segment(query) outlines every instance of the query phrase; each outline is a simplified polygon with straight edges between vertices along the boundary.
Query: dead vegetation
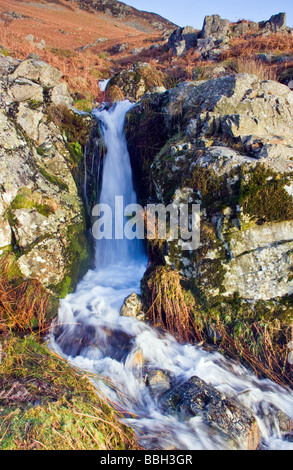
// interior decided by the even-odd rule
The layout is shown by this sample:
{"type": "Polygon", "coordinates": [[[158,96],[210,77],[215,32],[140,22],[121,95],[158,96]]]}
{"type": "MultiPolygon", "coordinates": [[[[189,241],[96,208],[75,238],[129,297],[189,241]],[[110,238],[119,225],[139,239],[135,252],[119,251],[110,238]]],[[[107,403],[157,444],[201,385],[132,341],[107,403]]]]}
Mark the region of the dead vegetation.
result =
{"type": "Polygon", "coordinates": [[[7,254],[0,257],[0,332],[15,331],[37,331],[41,333],[45,330],[48,325],[48,314],[52,307],[52,299],[49,293],[42,286],[37,280],[25,280],[18,276],[17,268],[13,254],[7,254]]]}

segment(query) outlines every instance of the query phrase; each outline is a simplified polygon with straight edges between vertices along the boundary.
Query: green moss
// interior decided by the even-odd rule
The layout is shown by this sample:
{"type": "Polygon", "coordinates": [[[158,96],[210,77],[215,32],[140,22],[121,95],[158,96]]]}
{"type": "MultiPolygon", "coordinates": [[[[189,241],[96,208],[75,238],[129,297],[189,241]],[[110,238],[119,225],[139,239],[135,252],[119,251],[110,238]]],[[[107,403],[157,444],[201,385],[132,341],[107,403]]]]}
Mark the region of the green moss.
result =
{"type": "Polygon", "coordinates": [[[38,165],[38,169],[44,178],[46,179],[51,183],[59,187],[59,189],[68,191],[69,189],[67,184],[59,178],[52,174],[47,172],[44,168],[38,165]]]}
{"type": "Polygon", "coordinates": [[[65,256],[67,261],[67,272],[62,281],[57,285],[51,286],[52,290],[57,293],[60,298],[65,298],[67,294],[73,292],[79,279],[86,273],[89,267],[89,263],[90,249],[88,240],[86,234],[85,213],[84,215],[82,223],[68,227],[67,234],[69,240],[69,244],[66,250],[65,256]]]}
{"type": "Polygon", "coordinates": [[[82,99],[75,101],[73,106],[77,109],[84,112],[91,113],[93,108],[93,105],[91,101],[85,99],[82,99]]]}
{"type": "Polygon", "coordinates": [[[244,213],[249,215],[264,222],[279,222],[287,220],[293,220],[293,199],[284,188],[286,184],[288,184],[290,180],[288,176],[282,176],[259,164],[248,176],[242,174],[239,199],[239,203],[242,207],[244,213]]]}
{"type": "Polygon", "coordinates": [[[8,213],[10,213],[10,222],[14,225],[15,221],[14,220],[13,211],[20,209],[35,209],[41,214],[47,217],[51,214],[54,213],[54,209],[50,203],[52,201],[47,199],[43,199],[41,195],[37,192],[33,192],[28,188],[24,187],[19,190],[14,200],[12,201],[8,210],[8,213]]]}
{"type": "Polygon", "coordinates": [[[29,100],[27,103],[30,109],[35,110],[39,109],[43,104],[43,103],[36,100],[29,100]]]}

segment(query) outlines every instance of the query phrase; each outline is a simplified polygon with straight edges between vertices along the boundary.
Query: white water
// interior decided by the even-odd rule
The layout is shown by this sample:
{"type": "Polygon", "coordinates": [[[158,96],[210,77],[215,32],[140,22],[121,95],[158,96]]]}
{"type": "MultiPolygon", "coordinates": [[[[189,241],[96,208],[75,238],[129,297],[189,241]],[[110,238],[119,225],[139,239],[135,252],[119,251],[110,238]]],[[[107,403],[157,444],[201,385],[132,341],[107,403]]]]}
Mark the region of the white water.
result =
{"type": "MultiPolygon", "coordinates": [[[[184,381],[195,375],[206,381],[228,396],[237,397],[238,401],[249,408],[257,415],[261,404],[272,403],[293,419],[293,393],[267,380],[260,381],[246,369],[215,352],[209,352],[198,346],[178,344],[172,336],[163,334],[146,324],[135,319],[120,316],[119,312],[125,298],[132,292],[140,292],[140,284],[147,262],[142,245],[126,240],[96,242],[96,268],[89,271],[77,287],[76,291],[61,301],[58,322],[63,325],[52,345],[71,362],[84,370],[99,374],[106,379],[96,381],[99,392],[117,404],[117,408],[124,411],[125,420],[136,430],[142,445],[150,449],[173,448],[184,450],[209,449],[225,449],[230,447],[223,435],[210,428],[198,416],[182,423],[172,416],[161,414],[156,397],[152,396],[144,380],[143,367],[137,358],[140,351],[148,368],[168,370],[175,377],[177,382],[184,381]],[[128,413],[135,414],[136,418],[128,419],[128,413]],[[115,385],[109,387],[107,378],[115,385]]],[[[100,201],[113,205],[114,195],[123,195],[127,203],[136,201],[136,197],[133,189],[131,168],[123,130],[125,114],[132,107],[128,101],[118,104],[109,111],[95,111],[95,115],[102,123],[104,139],[107,147],[100,201]]],[[[261,447],[272,449],[293,449],[293,444],[282,441],[277,425],[272,428],[265,419],[257,418],[262,434],[261,447]]]]}

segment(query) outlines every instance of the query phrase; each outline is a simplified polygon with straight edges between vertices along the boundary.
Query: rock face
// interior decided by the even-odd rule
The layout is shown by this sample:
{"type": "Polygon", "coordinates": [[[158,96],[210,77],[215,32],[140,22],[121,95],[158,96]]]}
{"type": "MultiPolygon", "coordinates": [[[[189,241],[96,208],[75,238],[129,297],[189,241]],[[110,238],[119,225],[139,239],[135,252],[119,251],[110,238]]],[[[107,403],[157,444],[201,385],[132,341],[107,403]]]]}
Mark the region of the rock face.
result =
{"type": "Polygon", "coordinates": [[[168,46],[172,51],[175,56],[181,56],[190,49],[195,47],[197,42],[198,33],[190,26],[185,26],[187,27],[177,29],[173,32],[169,38],[168,42],[168,46]]]}
{"type": "Polygon", "coordinates": [[[260,28],[261,28],[267,29],[265,30],[277,33],[276,32],[284,31],[286,28],[286,13],[283,12],[272,16],[271,17],[268,21],[264,21],[259,23],[260,28]]]}
{"type": "Polygon", "coordinates": [[[183,252],[177,240],[169,241],[162,255],[167,266],[177,269],[209,297],[224,302],[235,295],[250,302],[263,301],[285,297],[293,293],[292,265],[293,230],[293,165],[292,116],[293,94],[288,87],[272,81],[261,81],[253,75],[242,74],[199,82],[186,82],[163,94],[148,94],[129,114],[126,128],[129,147],[135,170],[142,179],[144,174],[141,164],[146,158],[151,169],[147,179],[152,181],[152,192],[147,188],[141,188],[141,197],[166,204],[195,203],[201,206],[201,241],[199,250],[183,252]],[[150,136],[145,140],[146,149],[140,149],[141,132],[150,136]]]}
{"type": "Polygon", "coordinates": [[[71,156],[62,131],[58,128],[49,112],[53,105],[63,106],[66,114],[72,112],[65,106],[70,106],[72,102],[70,95],[65,84],[60,82],[61,72],[40,60],[26,60],[22,62],[6,57],[0,56],[2,99],[0,105],[0,243],[1,256],[7,250],[13,253],[20,275],[28,279],[37,279],[51,292],[58,295],[64,295],[73,284],[77,274],[79,263],[87,258],[87,244],[85,236],[85,220],[82,201],[78,193],[78,189],[71,170],[71,156]]]}
{"type": "Polygon", "coordinates": [[[206,38],[211,37],[215,39],[223,39],[227,35],[229,28],[229,24],[230,24],[229,20],[223,19],[218,15],[210,15],[212,16],[207,16],[205,17],[203,27],[199,37],[202,38],[206,38]]]}
{"type": "Polygon", "coordinates": [[[241,446],[248,450],[254,450],[258,448],[260,437],[260,431],[256,419],[252,413],[238,403],[233,399],[227,398],[213,387],[207,384],[198,377],[194,376],[187,382],[179,385],[163,393],[160,398],[160,403],[163,409],[167,413],[172,413],[178,415],[187,419],[194,416],[202,416],[205,421],[211,425],[221,430],[241,446]]]}

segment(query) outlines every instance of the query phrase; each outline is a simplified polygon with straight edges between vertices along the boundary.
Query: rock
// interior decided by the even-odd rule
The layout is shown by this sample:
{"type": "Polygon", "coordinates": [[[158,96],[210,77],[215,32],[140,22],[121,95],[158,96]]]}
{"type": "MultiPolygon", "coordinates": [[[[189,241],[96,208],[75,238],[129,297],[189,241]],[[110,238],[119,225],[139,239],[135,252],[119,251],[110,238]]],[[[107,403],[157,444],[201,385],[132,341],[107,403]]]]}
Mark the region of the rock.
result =
{"type": "Polygon", "coordinates": [[[143,47],[138,47],[140,48],[135,48],[131,51],[132,55],[137,55],[144,51],[146,49],[143,47]]]}
{"type": "Polygon", "coordinates": [[[273,429],[278,433],[281,432],[285,438],[285,436],[291,433],[292,429],[293,423],[289,416],[286,415],[283,411],[279,409],[275,406],[269,403],[265,402],[261,402],[259,406],[258,415],[261,419],[265,421],[268,428],[273,429]]]}
{"type": "Polygon", "coordinates": [[[135,293],[132,293],[125,299],[122,307],[120,311],[120,315],[122,316],[135,318],[141,321],[145,321],[145,314],[142,310],[142,302],[140,296],[135,293]]]}
{"type": "Polygon", "coordinates": [[[160,394],[169,389],[171,381],[170,380],[170,373],[167,372],[160,369],[150,369],[147,373],[145,379],[146,382],[152,394],[155,395],[160,394]]]}
{"type": "Polygon", "coordinates": [[[202,38],[206,38],[211,37],[214,39],[221,39],[225,38],[228,32],[230,24],[229,20],[221,19],[222,18],[218,15],[210,15],[212,16],[207,16],[205,17],[203,27],[200,33],[199,37],[202,38]]]}
{"type": "Polygon", "coordinates": [[[27,42],[33,43],[35,39],[34,35],[30,34],[26,36],[25,39],[27,42]]]}
{"type": "Polygon", "coordinates": [[[8,247],[12,254],[17,250],[17,262],[20,275],[29,280],[37,279],[46,287],[51,294],[64,296],[75,283],[80,260],[86,258],[85,222],[78,190],[69,166],[70,155],[61,131],[47,113],[49,105],[64,104],[69,106],[72,102],[65,84],[59,82],[62,73],[40,60],[30,59],[23,62],[0,56],[1,81],[3,85],[1,98],[0,123],[0,249],[8,247]]]}
{"type": "Polygon", "coordinates": [[[12,95],[13,100],[18,102],[30,100],[36,101],[42,104],[43,100],[43,87],[35,83],[30,80],[24,79],[16,79],[9,91],[9,94],[12,95]]]}
{"type": "Polygon", "coordinates": [[[240,22],[240,23],[233,25],[230,26],[230,28],[234,36],[241,36],[245,34],[251,33],[255,33],[257,32],[259,28],[259,24],[258,23],[250,22],[240,22]]]}
{"type": "Polygon", "coordinates": [[[29,59],[22,62],[20,64],[16,69],[11,76],[11,80],[15,80],[20,77],[28,79],[39,83],[44,86],[51,87],[57,86],[62,75],[62,72],[42,61],[29,59]]]}
{"type": "Polygon", "coordinates": [[[115,75],[111,79],[107,85],[106,91],[109,95],[113,89],[118,96],[120,91],[122,97],[137,101],[146,93],[157,86],[162,86],[166,77],[162,72],[156,70],[149,66],[149,64],[139,63],[131,70],[125,70],[115,75]]]}
{"type": "Polygon", "coordinates": [[[293,265],[292,251],[293,189],[293,118],[293,94],[287,86],[273,81],[261,81],[254,75],[240,74],[208,80],[182,83],[163,94],[147,94],[127,116],[126,127],[129,148],[134,167],[152,182],[153,191],[151,201],[173,204],[177,195],[187,187],[193,189],[189,194],[189,202],[201,205],[201,243],[196,255],[182,251],[178,240],[170,241],[163,257],[168,266],[178,270],[203,290],[213,304],[216,300],[223,307],[235,295],[239,295],[253,313],[254,303],[258,301],[270,312],[272,308],[271,299],[277,302],[293,293],[292,269],[293,265]],[[147,176],[139,164],[145,159],[140,146],[142,131],[150,136],[148,143],[148,161],[152,162],[147,176]]]}
{"type": "Polygon", "coordinates": [[[280,32],[286,30],[286,13],[278,13],[280,14],[273,15],[268,21],[264,21],[259,23],[260,28],[262,28],[275,33],[280,32]]]}
{"type": "Polygon", "coordinates": [[[160,397],[160,403],[165,413],[175,413],[183,418],[188,419],[194,416],[202,416],[206,422],[222,431],[232,438],[247,450],[254,450],[258,448],[260,437],[260,433],[255,416],[248,410],[242,406],[233,399],[227,398],[213,387],[207,384],[198,377],[194,376],[188,382],[178,385],[163,393],[160,397]]]}
{"type": "Polygon", "coordinates": [[[168,45],[169,49],[171,49],[173,54],[179,57],[181,56],[190,49],[195,47],[196,45],[198,34],[191,26],[185,26],[187,27],[176,29],[170,36],[168,41],[168,45]]]}
{"type": "Polygon", "coordinates": [[[51,94],[51,101],[54,105],[58,106],[61,105],[69,107],[73,105],[73,100],[68,90],[67,84],[65,83],[59,83],[52,89],[51,94]]]}
{"type": "Polygon", "coordinates": [[[26,105],[20,104],[18,109],[17,118],[17,122],[22,128],[26,133],[28,137],[36,141],[38,140],[38,127],[43,117],[43,113],[40,111],[31,110],[26,105]]]}

